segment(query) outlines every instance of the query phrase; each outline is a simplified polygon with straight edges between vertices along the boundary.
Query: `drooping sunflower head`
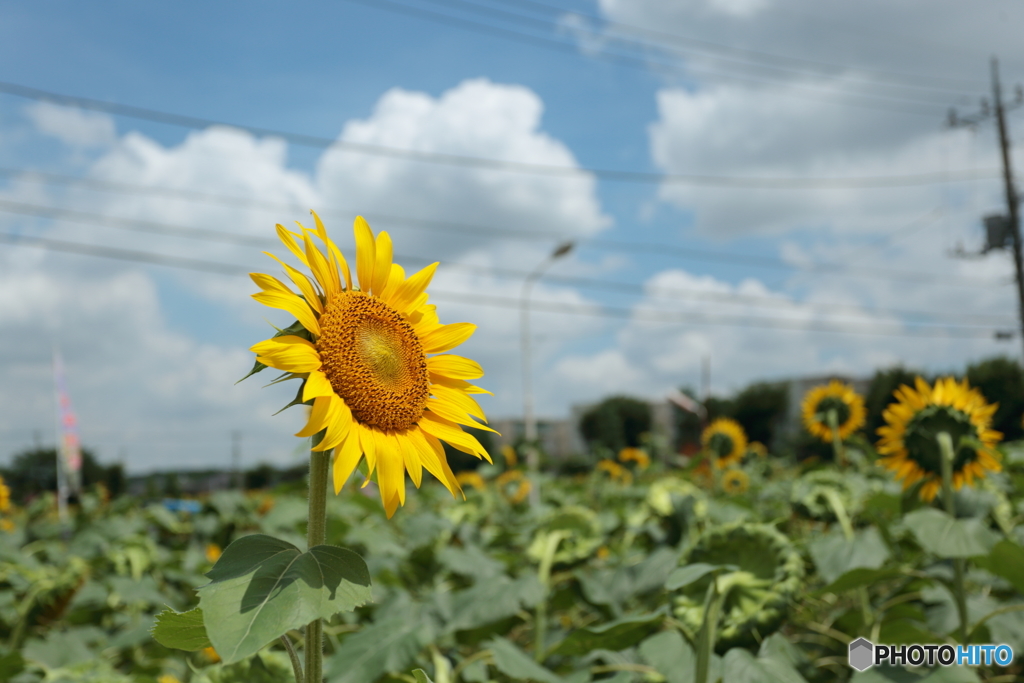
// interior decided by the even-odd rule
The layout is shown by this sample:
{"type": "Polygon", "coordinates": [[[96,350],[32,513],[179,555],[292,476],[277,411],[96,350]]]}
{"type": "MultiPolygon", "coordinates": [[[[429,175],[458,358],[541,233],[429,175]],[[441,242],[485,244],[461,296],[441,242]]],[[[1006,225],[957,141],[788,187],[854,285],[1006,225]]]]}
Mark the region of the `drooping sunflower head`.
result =
{"type": "Polygon", "coordinates": [[[701,437],[702,445],[709,452],[716,467],[722,468],[739,461],[747,450],[747,437],[743,428],[738,422],[730,418],[717,418],[703,430],[701,437]]]}
{"type": "Polygon", "coordinates": [[[456,478],[460,485],[470,487],[479,491],[482,491],[486,489],[486,484],[482,476],[477,471],[461,471],[456,474],[456,478]]]}
{"type": "Polygon", "coordinates": [[[833,379],[826,385],[820,385],[809,391],[804,398],[802,405],[802,416],[805,427],[812,435],[826,442],[832,442],[836,436],[830,425],[829,412],[834,414],[839,440],[845,440],[865,424],[866,414],[864,401],[851,385],[833,379]]]}
{"type": "Polygon", "coordinates": [[[723,473],[721,480],[722,489],[728,494],[733,495],[740,495],[746,492],[749,488],[749,477],[744,471],[737,469],[730,469],[723,473]]]}
{"type": "Polygon", "coordinates": [[[631,483],[633,479],[632,473],[626,468],[620,464],[610,459],[606,458],[599,461],[595,467],[596,470],[606,472],[611,480],[625,484],[631,483]]]}
{"type": "Polygon", "coordinates": [[[530,481],[526,478],[521,470],[509,470],[499,475],[495,480],[495,485],[499,492],[511,503],[515,505],[521,503],[527,499],[532,487],[530,481]]]}
{"type": "Polygon", "coordinates": [[[445,353],[468,339],[476,328],[470,323],[441,324],[426,291],[438,264],[431,265],[407,278],[402,267],[392,262],[392,242],[386,231],[375,236],[362,216],[355,219],[356,271],[354,281],[349,265],[314,212],[315,230],[299,225],[298,233],[277,225],[277,235],[292,254],[312,272],[312,278],[279,260],[296,291],[274,276],[253,273],[251,277],[262,291],[252,297],[265,305],[292,313],[297,322],[270,338],[251,347],[257,355],[253,373],[269,366],[285,372],[281,379],[301,379],[301,387],[291,405],[302,403],[312,406],[305,427],[295,435],[314,438],[313,451],[333,451],[334,485],[337,493],[364,457],[370,474],[376,473],[382,499],[388,518],[405,502],[405,474],[419,488],[424,468],[455,494],[462,491],[446,460],[442,440],[460,450],[491,461],[487,451],[459,425],[489,430],[483,413],[471,394],[488,393],[466,381],[483,376],[483,369],[473,360],[445,353]]]}
{"type": "Polygon", "coordinates": [[[913,387],[902,385],[893,393],[897,401],[889,405],[883,413],[886,424],[878,429],[878,453],[883,456],[878,462],[895,473],[906,489],[923,480],[920,495],[923,500],[932,501],[942,485],[941,451],[936,437],[941,432],[949,433],[954,446],[953,485],[957,489],[1000,469],[999,454],[994,448],[1003,436],[990,428],[993,415],[999,404],[989,404],[978,389],[970,387],[966,378],[960,383],[952,377],[940,378],[932,386],[918,376],[913,387]]]}

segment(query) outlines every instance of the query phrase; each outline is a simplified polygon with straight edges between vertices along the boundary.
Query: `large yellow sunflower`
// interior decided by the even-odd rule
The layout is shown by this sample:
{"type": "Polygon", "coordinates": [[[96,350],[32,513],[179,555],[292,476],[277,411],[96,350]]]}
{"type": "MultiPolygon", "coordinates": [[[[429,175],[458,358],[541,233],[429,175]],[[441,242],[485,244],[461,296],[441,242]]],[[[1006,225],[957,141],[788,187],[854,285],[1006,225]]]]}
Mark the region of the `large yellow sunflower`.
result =
{"type": "Polygon", "coordinates": [[[354,221],[357,287],[344,256],[330,239],[319,217],[314,213],[315,231],[299,225],[299,233],[277,225],[278,236],[291,253],[314,274],[312,279],[278,259],[298,292],[271,275],[250,274],[262,291],[252,297],[263,304],[290,312],[298,322],[251,348],[259,364],[285,371],[285,378],[301,378],[302,385],[294,402],[313,405],[306,424],[295,436],[308,437],[323,432],[322,439],[311,448],[316,451],[334,450],[333,473],[335,492],[339,491],[364,456],[370,473],[376,471],[382,502],[389,519],[405,500],[405,473],[419,488],[424,467],[454,494],[462,490],[446,459],[442,440],[462,451],[491,461],[487,452],[474,437],[461,429],[460,424],[486,430],[484,413],[470,394],[490,393],[467,382],[485,374],[477,362],[445,353],[468,339],[476,328],[470,323],[441,324],[425,290],[435,273],[437,262],[407,278],[402,267],[392,262],[392,242],[386,231],[375,236],[362,216],[354,221]],[[314,237],[322,241],[324,250],[314,244],[314,237]]]}
{"type": "Polygon", "coordinates": [[[730,418],[717,418],[703,430],[701,437],[703,447],[712,453],[714,465],[719,468],[723,468],[740,460],[747,449],[747,437],[743,428],[738,422],[730,418]]]}
{"type": "Polygon", "coordinates": [[[845,440],[864,425],[866,420],[866,412],[863,399],[851,385],[833,379],[826,385],[817,386],[806,394],[802,404],[802,414],[805,427],[814,436],[826,442],[833,442],[835,435],[828,421],[829,410],[835,412],[839,440],[845,440]]]}
{"type": "Polygon", "coordinates": [[[949,433],[954,446],[953,485],[956,489],[1001,469],[998,452],[994,448],[1003,435],[989,428],[998,404],[988,404],[978,389],[970,387],[966,379],[959,383],[952,377],[938,379],[933,387],[918,376],[914,388],[903,384],[894,392],[897,402],[890,404],[883,413],[886,424],[878,428],[878,451],[883,457],[878,462],[895,473],[906,489],[924,479],[920,495],[925,502],[933,500],[942,485],[941,451],[936,438],[940,432],[949,433]]]}

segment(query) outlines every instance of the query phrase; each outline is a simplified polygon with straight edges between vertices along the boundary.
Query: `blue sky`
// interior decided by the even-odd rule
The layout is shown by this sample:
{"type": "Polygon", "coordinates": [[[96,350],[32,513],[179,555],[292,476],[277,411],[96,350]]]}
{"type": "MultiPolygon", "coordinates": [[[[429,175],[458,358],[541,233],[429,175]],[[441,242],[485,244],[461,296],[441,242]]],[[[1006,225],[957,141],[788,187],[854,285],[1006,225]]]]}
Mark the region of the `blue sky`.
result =
{"type": "MultiPolygon", "coordinates": [[[[615,393],[658,399],[671,387],[697,385],[701,358],[711,356],[714,391],[725,394],[755,380],[830,373],[858,376],[895,363],[941,371],[999,353],[1019,355],[1019,342],[995,342],[994,330],[1015,328],[1016,303],[1005,253],[967,261],[947,256],[955,246],[979,247],[979,216],[1002,209],[993,128],[946,130],[942,125],[950,105],[968,113],[988,91],[988,56],[999,55],[1007,89],[1024,79],[1024,57],[1014,33],[1024,11],[1012,2],[824,3],[803,0],[391,0],[379,3],[183,3],[161,7],[136,3],[4,3],[0,31],[0,82],[234,124],[395,148],[585,170],[568,177],[462,167],[300,146],[235,128],[188,129],[0,94],[0,166],[15,170],[0,179],[0,232],[273,270],[260,248],[112,228],[114,219],[272,239],[274,223],[308,219],[304,208],[319,209],[342,247],[349,250],[355,211],[394,235],[397,255],[443,262],[434,286],[443,321],[475,321],[481,329],[464,349],[488,370],[486,410],[494,417],[516,417],[522,405],[516,301],[523,276],[564,238],[578,245],[535,290],[536,399],[542,416],[565,417],[572,406],[615,393]],[[807,188],[822,179],[892,178],[944,172],[977,174],[978,179],[870,188],[807,188]],[[585,172],[586,168],[731,179],[741,185],[617,181],[585,172]],[[55,208],[89,213],[86,221],[53,220],[55,208]],[[796,188],[749,187],[750,179],[784,180],[796,188]],[[60,175],[62,182],[40,182],[31,170],[60,175]]],[[[105,461],[123,459],[131,470],[227,463],[231,430],[243,430],[246,460],[291,461],[300,413],[269,417],[293,390],[232,383],[248,369],[248,347],[283,319],[251,301],[248,279],[0,244],[0,460],[52,434],[51,346],[62,348],[85,442],[105,461]]]]}

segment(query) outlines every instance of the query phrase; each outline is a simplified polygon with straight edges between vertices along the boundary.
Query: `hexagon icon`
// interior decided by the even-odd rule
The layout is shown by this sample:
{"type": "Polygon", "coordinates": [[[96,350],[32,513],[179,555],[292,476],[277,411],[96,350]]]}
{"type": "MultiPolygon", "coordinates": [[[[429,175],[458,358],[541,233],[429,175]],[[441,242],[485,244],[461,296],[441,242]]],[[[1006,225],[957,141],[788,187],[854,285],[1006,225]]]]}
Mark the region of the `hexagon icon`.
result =
{"type": "Polygon", "coordinates": [[[873,643],[862,637],[852,641],[849,645],[849,650],[848,661],[850,666],[858,671],[863,671],[872,666],[873,662],[873,643]]]}

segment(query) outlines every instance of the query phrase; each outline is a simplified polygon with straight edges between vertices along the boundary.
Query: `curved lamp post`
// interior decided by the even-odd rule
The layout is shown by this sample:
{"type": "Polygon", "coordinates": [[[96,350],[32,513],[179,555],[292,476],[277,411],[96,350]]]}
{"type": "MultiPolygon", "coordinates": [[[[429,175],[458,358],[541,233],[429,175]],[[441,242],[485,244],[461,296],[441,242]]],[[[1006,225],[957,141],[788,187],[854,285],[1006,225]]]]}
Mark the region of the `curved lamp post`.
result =
{"type": "Polygon", "coordinates": [[[535,478],[539,467],[539,452],[537,446],[538,434],[533,402],[532,374],[529,324],[530,318],[529,301],[533,286],[553,262],[569,253],[574,248],[574,242],[568,241],[561,244],[525,278],[523,285],[520,300],[521,347],[525,438],[527,450],[527,464],[531,480],[530,503],[535,506],[539,501],[539,485],[535,478]]]}

